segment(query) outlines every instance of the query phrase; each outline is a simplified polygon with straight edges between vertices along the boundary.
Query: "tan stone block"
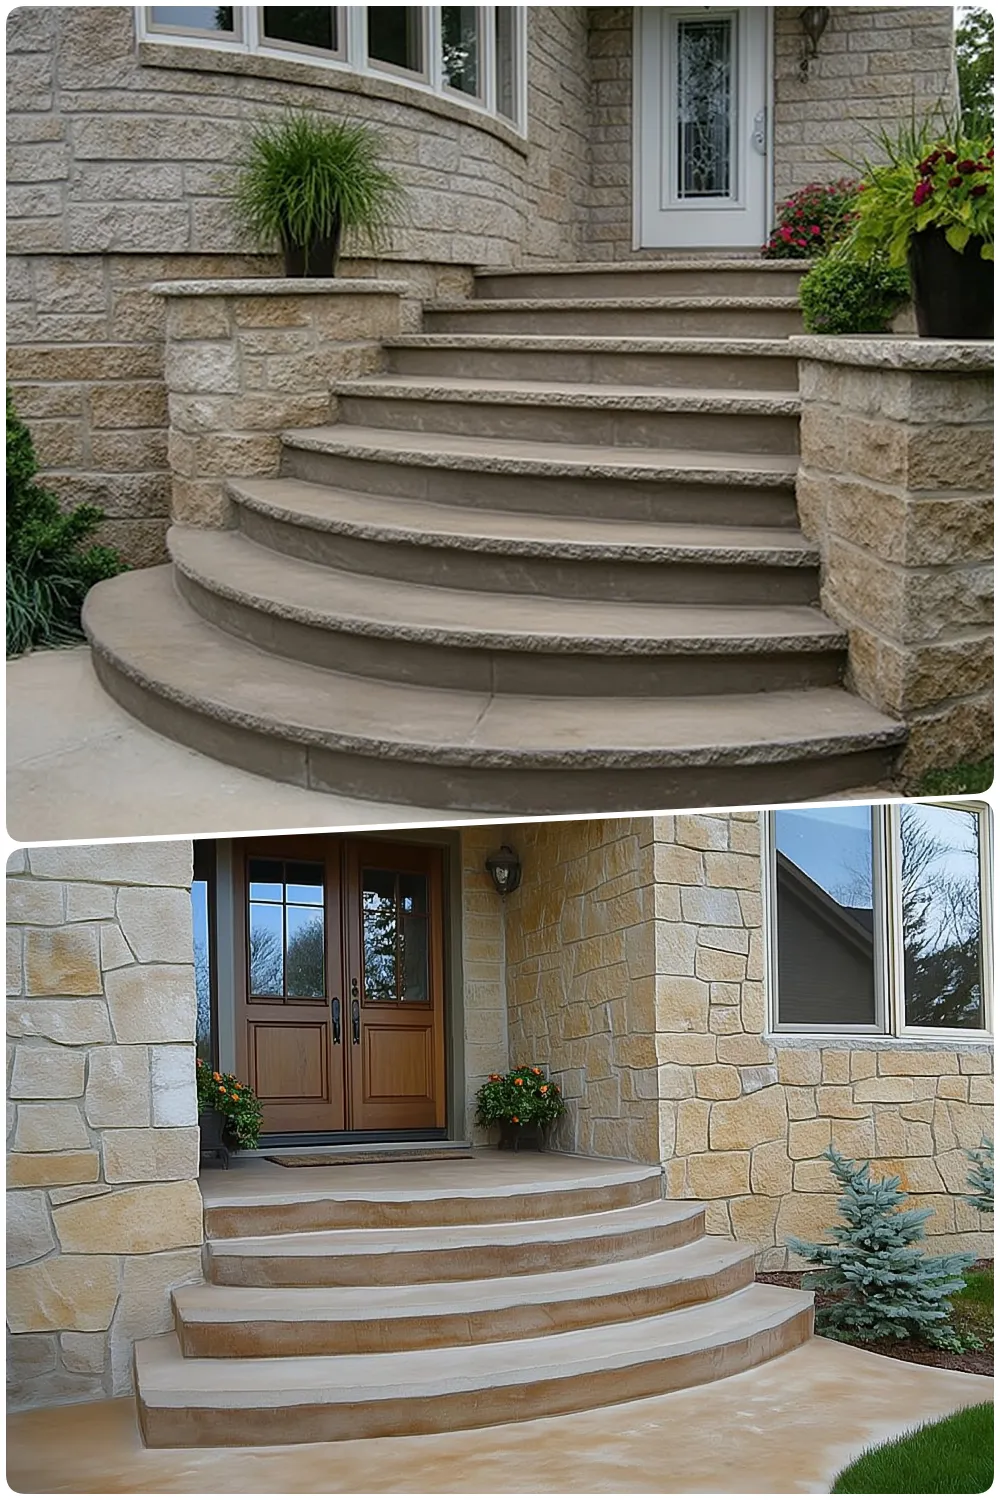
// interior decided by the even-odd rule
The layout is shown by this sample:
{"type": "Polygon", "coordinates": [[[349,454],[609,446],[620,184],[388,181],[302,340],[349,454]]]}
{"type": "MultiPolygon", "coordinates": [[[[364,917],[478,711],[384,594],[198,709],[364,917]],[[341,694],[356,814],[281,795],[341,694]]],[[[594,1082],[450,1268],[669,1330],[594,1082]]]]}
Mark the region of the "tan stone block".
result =
{"type": "Polygon", "coordinates": [[[698,947],[695,957],[695,973],[698,978],[706,981],[741,982],[746,978],[747,960],[745,955],[716,949],[698,947]]]}
{"type": "Polygon", "coordinates": [[[63,1254],[11,1270],[7,1279],[7,1319],[12,1332],[18,1333],[54,1330],[99,1331],[109,1328],[118,1296],[119,1260],[115,1254],[77,1256],[63,1254]]]}
{"type": "Polygon", "coordinates": [[[6,919],[9,924],[40,925],[60,925],[64,920],[64,886],[57,882],[44,882],[28,879],[8,879],[6,887],[6,919]]]}
{"type": "Polygon", "coordinates": [[[6,992],[8,996],[19,995],[23,987],[23,969],[22,954],[23,934],[16,928],[8,926],[5,934],[6,960],[6,992]]]}
{"type": "Polygon", "coordinates": [[[201,1250],[189,1249],[126,1259],[123,1263],[122,1294],[114,1324],[114,1336],[130,1341],[170,1331],[174,1327],[170,1291],[178,1286],[202,1281],[201,1250]]]}
{"type": "Polygon", "coordinates": [[[708,1152],[708,1131],[710,1107],[707,1102],[695,1099],[684,1099],[677,1105],[676,1116],[676,1149],[679,1155],[691,1155],[708,1152]]]}
{"type": "Polygon", "coordinates": [[[816,1102],[816,1091],[813,1087],[797,1086],[787,1086],[785,1090],[789,1118],[795,1120],[815,1118],[818,1112],[816,1102]]]}
{"type": "Polygon", "coordinates": [[[190,896],[185,890],[177,888],[152,888],[131,886],[120,890],[117,901],[117,918],[129,947],[139,961],[145,963],[187,964],[193,961],[192,913],[190,896]]]}
{"type": "Polygon", "coordinates": [[[850,1053],[851,1065],[850,1073],[852,1081],[874,1077],[877,1071],[877,1053],[855,1049],[850,1053]]]}
{"type": "Polygon", "coordinates": [[[6,1195],[6,1246],[8,1267],[20,1265],[40,1259],[55,1248],[55,1239],[49,1217],[45,1193],[41,1191],[8,1191],[6,1195]]]}
{"type": "Polygon", "coordinates": [[[731,819],[729,829],[729,837],[730,849],[735,853],[759,856],[760,852],[760,827],[757,815],[753,814],[751,820],[745,821],[731,819]]]}
{"type": "Polygon", "coordinates": [[[822,1066],[821,1053],[816,1049],[801,1049],[783,1048],[779,1042],[777,1062],[780,1083],[797,1085],[820,1084],[822,1076],[822,1066]]]}
{"type": "Polygon", "coordinates": [[[957,1153],[951,1157],[947,1155],[936,1159],[924,1158],[876,1157],[871,1160],[872,1178],[900,1177],[900,1185],[905,1192],[930,1193],[939,1193],[947,1187],[949,1191],[958,1191],[965,1179],[953,1186],[948,1183],[948,1165],[957,1166],[957,1153]]]}
{"type": "Polygon", "coordinates": [[[685,1158],[675,1158],[664,1163],[665,1197],[671,1200],[682,1200],[691,1197],[687,1185],[687,1163],[685,1158]]]}
{"type": "Polygon", "coordinates": [[[693,976],[695,971],[695,959],[697,944],[698,930],[696,926],[682,923],[656,921],[654,933],[654,951],[657,974],[665,976],[693,976]]]}
{"type": "Polygon", "coordinates": [[[746,1151],[723,1151],[714,1149],[706,1154],[690,1156],[687,1163],[687,1178],[690,1190],[697,1199],[710,1199],[745,1194],[750,1192],[750,1153],[746,1151]]]}
{"type": "Polygon", "coordinates": [[[47,1152],[70,1151],[89,1147],[90,1139],[78,1105],[59,1102],[23,1103],[18,1105],[14,1150],[28,1152],[47,1152]]]}
{"type": "Polygon", "coordinates": [[[971,1103],[992,1106],[994,1102],[994,1088],[992,1079],[980,1077],[974,1077],[969,1080],[970,1093],[969,1098],[971,1103]]]}
{"type": "Polygon", "coordinates": [[[100,1374],[104,1371],[107,1355],[107,1340],[104,1333],[88,1333],[66,1332],[59,1335],[59,1341],[63,1363],[67,1369],[74,1372],[100,1374]]]}
{"type": "Polygon", "coordinates": [[[705,874],[703,855],[699,851],[675,844],[657,843],[654,849],[654,862],[653,866],[654,878],[657,882],[679,885],[694,885],[704,882],[705,874]]]}
{"type": "Polygon", "coordinates": [[[816,1089],[817,1112],[823,1116],[848,1119],[861,1119],[870,1116],[870,1106],[855,1103],[852,1088],[847,1084],[823,1086],[816,1089]]]}
{"type": "Polygon", "coordinates": [[[658,1067],[658,1085],[660,1099],[689,1099],[695,1091],[693,1070],[689,1067],[669,1064],[658,1067]]]}
{"type": "Polygon", "coordinates": [[[197,1177],[199,1162],[199,1132],[197,1126],[173,1128],[110,1129],[103,1132],[102,1141],[105,1180],[111,1184],[148,1181],[167,1181],[197,1177]]]}
{"type": "Polygon", "coordinates": [[[792,1190],[792,1164],[788,1156],[786,1141],[777,1140],[755,1148],[752,1153],[750,1182],[753,1193],[779,1197],[792,1190]]]}
{"type": "Polygon", "coordinates": [[[909,1157],[928,1156],[934,1154],[934,1143],[930,1124],[903,1119],[896,1110],[884,1109],[877,1112],[875,1116],[876,1152],[883,1157],[909,1157]]]}
{"type": "Polygon", "coordinates": [[[728,1202],[724,1199],[707,1200],[705,1207],[705,1231],[707,1235],[720,1236],[728,1239],[732,1237],[732,1227],[728,1209],[728,1202]]]}
{"type": "Polygon", "coordinates": [[[795,1192],[816,1193],[829,1194],[833,1180],[829,1165],[825,1160],[795,1161],[793,1183],[795,1192]]]}
{"type": "Polygon", "coordinates": [[[703,981],[692,978],[672,978],[666,977],[658,980],[656,987],[656,1030],[668,1032],[694,1032],[703,1033],[708,1030],[709,1008],[709,988],[703,981]]]}
{"type": "Polygon", "coordinates": [[[135,962],[135,956],[127,944],[117,924],[105,923],[100,928],[100,949],[102,972],[131,965],[135,962]]]}
{"type": "Polygon", "coordinates": [[[659,1061],[698,1066],[715,1063],[717,1040],[710,1034],[706,1035],[695,1033],[659,1033],[658,1038],[660,1053],[659,1061]]]}
{"type": "Polygon", "coordinates": [[[77,1097],[83,1093],[85,1054],[60,1048],[30,1047],[21,1045],[15,1049],[9,1096],[18,1099],[52,1099],[77,1097]]]}
{"type": "Polygon", "coordinates": [[[54,1210],[55,1227],[63,1251],[97,1255],[110,1251],[126,1254],[144,1254],[202,1244],[203,1237],[201,1197],[196,1183],[191,1180],[123,1188],[108,1195],[65,1205],[54,1210]]]}
{"type": "Polygon", "coordinates": [[[977,1052],[962,1051],[958,1057],[960,1071],[964,1074],[992,1074],[993,1066],[992,1054],[988,1049],[977,1052]]]}
{"type": "Polygon", "coordinates": [[[822,1080],[824,1084],[845,1084],[849,1082],[850,1076],[850,1055],[847,1051],[824,1049],[822,1053],[822,1080]]]}
{"type": "Polygon", "coordinates": [[[788,1122],[784,1092],[778,1085],[745,1096],[737,1100],[721,1102],[713,1104],[710,1125],[710,1145],[713,1150],[748,1149],[770,1140],[784,1137],[788,1122]]]}
{"type": "Polygon", "coordinates": [[[742,1020],[738,1008],[713,1005],[709,1017],[709,1027],[712,1033],[720,1035],[729,1035],[736,1034],[742,1031],[742,1020]]]}
{"type": "Polygon", "coordinates": [[[824,1119],[790,1121],[788,1129],[788,1155],[794,1159],[810,1159],[820,1156],[829,1146],[831,1138],[831,1121],[824,1119]]]}
{"type": "Polygon", "coordinates": [[[740,1075],[735,1067],[723,1065],[710,1065],[697,1068],[695,1072],[695,1091],[698,1097],[713,1100],[729,1100],[738,1098],[741,1092],[740,1075]]]}
{"type": "Polygon", "coordinates": [[[724,850],[728,849],[729,833],[728,819],[724,816],[716,816],[705,814],[678,814],[675,821],[674,830],[677,843],[701,850],[724,850]]]}
{"type": "Polygon", "coordinates": [[[720,950],[728,953],[749,956],[751,935],[745,928],[703,926],[698,929],[698,947],[720,950]]]}
{"type": "Polygon", "coordinates": [[[96,1127],[147,1126],[150,1121],[150,1070],[148,1050],[142,1046],[107,1046],[91,1053],[84,1107],[89,1124],[96,1127]]]}
{"type": "Polygon", "coordinates": [[[930,1099],[924,1099],[908,1104],[903,1104],[898,1107],[902,1118],[922,1121],[929,1123],[933,1120],[934,1101],[930,1099]]]}
{"type": "Polygon", "coordinates": [[[755,1035],[746,1034],[739,1036],[720,1038],[717,1044],[719,1061],[741,1065],[764,1065],[773,1064],[776,1059],[775,1047],[755,1035]]]}
{"type": "Polygon", "coordinates": [[[752,1245],[758,1250],[773,1246],[775,1226],[779,1203],[778,1199],[759,1195],[756,1191],[753,1195],[743,1198],[733,1198],[728,1203],[733,1234],[741,1241],[752,1245]]]}
{"type": "Polygon", "coordinates": [[[853,1086],[855,1100],[859,1103],[870,1102],[911,1102],[914,1097],[914,1086],[912,1078],[886,1077],[859,1080],[853,1086]]]}
{"type": "MultiPolygon", "coordinates": [[[[224,339],[231,336],[231,298],[200,296],[194,297],[172,296],[166,299],[167,305],[166,329],[168,340],[187,340],[224,339]]],[[[255,299],[262,302],[267,299],[255,299]]]]}
{"type": "Polygon", "coordinates": [[[948,1050],[925,1050],[915,1047],[897,1050],[886,1050],[878,1053],[878,1070],[880,1075],[903,1075],[911,1077],[921,1075],[941,1076],[958,1074],[959,1070],[957,1054],[948,1050]]]}
{"type": "MultiPolygon", "coordinates": [[[[783,1244],[792,1236],[812,1242],[829,1242],[829,1230],[839,1219],[837,1194],[803,1193],[792,1193],[781,1200],[775,1228],[775,1236],[778,1243],[783,1244]]],[[[796,1255],[793,1262],[801,1266],[802,1261],[796,1255]]]]}
{"type": "Polygon", "coordinates": [[[115,892],[113,887],[102,884],[69,882],[65,887],[66,909],[66,922],[73,922],[102,920],[114,916],[115,892]]]}
{"type": "Polygon", "coordinates": [[[113,971],[106,976],[107,997],[116,1040],[121,1043],[194,1041],[195,1024],[195,996],[192,966],[140,966],[113,971]]]}
{"type": "Polygon", "coordinates": [[[743,986],[738,983],[716,981],[709,984],[709,1001],[712,1006],[739,1007],[741,1003],[743,991],[743,986]]]}
{"type": "Polygon", "coordinates": [[[11,1037],[38,1037],[72,1046],[110,1041],[111,1032],[107,1008],[103,999],[49,1000],[24,998],[9,1000],[7,1008],[7,1034],[11,1037]]]}
{"type": "Polygon", "coordinates": [[[7,1184],[9,1188],[22,1187],[40,1187],[91,1182],[98,1179],[100,1162],[97,1151],[82,1151],[78,1152],[25,1154],[9,1153],[7,1159],[7,1184]]]}
{"type": "Polygon", "coordinates": [[[87,927],[65,927],[52,929],[26,929],[24,937],[24,962],[27,994],[34,996],[98,996],[102,989],[97,934],[94,929],[87,927]]]}
{"type": "MultiPolygon", "coordinates": [[[[936,1080],[936,1092],[939,1097],[968,1101],[971,1080],[965,1076],[946,1075],[936,1080]]],[[[989,1080],[981,1080],[977,1079],[976,1082],[989,1084],[989,1080]]]]}
{"type": "Polygon", "coordinates": [[[741,1011],[743,1027],[748,1033],[763,1033],[767,1026],[766,998],[763,983],[748,981],[742,986],[741,1011]]]}
{"type": "Polygon", "coordinates": [[[706,874],[710,885],[737,890],[741,889],[753,891],[759,889],[761,880],[761,866],[759,857],[750,854],[719,852],[709,850],[704,856],[706,874]]]}

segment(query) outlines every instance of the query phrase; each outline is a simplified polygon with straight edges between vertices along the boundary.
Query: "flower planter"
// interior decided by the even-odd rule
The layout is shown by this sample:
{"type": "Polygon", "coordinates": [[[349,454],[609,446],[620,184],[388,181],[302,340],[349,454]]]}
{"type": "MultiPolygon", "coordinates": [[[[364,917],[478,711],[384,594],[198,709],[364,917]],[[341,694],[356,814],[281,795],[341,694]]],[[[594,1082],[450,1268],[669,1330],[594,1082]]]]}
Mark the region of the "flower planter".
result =
{"type": "Polygon", "coordinates": [[[283,249],[285,275],[290,278],[332,278],[335,274],[340,251],[341,231],[338,223],[330,235],[315,237],[308,246],[284,244],[283,249]]]}
{"type": "Polygon", "coordinates": [[[981,258],[982,239],[971,238],[961,254],[948,244],[943,228],[924,229],[912,237],[909,264],[917,326],[920,336],[966,340],[987,340],[993,338],[993,262],[981,258]]]}
{"type": "Polygon", "coordinates": [[[200,1133],[200,1157],[215,1157],[221,1160],[223,1167],[228,1168],[229,1163],[230,1147],[226,1139],[227,1121],[220,1111],[212,1109],[199,1111],[198,1122],[200,1133]]]}
{"type": "Polygon", "coordinates": [[[537,1124],[515,1124],[503,1120],[500,1124],[500,1138],[497,1149],[518,1152],[521,1148],[545,1151],[545,1127],[537,1124]]]}

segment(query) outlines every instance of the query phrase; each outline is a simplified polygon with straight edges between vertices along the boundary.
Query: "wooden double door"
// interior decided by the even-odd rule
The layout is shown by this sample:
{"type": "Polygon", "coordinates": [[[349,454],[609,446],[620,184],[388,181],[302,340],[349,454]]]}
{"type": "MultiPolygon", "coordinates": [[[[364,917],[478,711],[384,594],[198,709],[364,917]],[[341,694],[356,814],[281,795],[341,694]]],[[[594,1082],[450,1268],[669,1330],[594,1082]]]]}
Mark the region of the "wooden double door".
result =
{"type": "Polygon", "coordinates": [[[264,1133],[384,1132],[442,1128],[445,1118],[442,850],[431,847],[321,836],[239,841],[235,854],[237,933],[236,1022],[237,1067],[264,1104],[264,1133]]]}

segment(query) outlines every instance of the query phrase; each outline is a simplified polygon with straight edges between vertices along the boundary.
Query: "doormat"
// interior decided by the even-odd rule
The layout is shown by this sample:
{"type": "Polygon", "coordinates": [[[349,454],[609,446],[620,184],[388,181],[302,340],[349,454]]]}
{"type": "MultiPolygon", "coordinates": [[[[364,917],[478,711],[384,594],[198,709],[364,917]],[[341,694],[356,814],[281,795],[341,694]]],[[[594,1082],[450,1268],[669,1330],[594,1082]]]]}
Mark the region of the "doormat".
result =
{"type": "Polygon", "coordinates": [[[266,1160],[284,1167],[348,1166],[381,1163],[398,1163],[411,1160],[426,1161],[468,1159],[473,1157],[473,1149],[448,1149],[429,1147],[427,1148],[399,1150],[387,1148],[346,1152],[291,1155],[269,1155],[266,1160]]]}

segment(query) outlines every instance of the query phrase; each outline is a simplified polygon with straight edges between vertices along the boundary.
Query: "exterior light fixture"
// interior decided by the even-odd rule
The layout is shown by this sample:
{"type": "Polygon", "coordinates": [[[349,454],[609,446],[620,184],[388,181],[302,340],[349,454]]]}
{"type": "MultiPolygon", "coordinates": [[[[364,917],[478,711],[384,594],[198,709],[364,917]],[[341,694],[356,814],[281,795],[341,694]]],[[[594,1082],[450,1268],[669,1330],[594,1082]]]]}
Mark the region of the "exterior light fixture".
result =
{"type": "Polygon", "coordinates": [[[499,850],[488,855],[485,861],[485,867],[491,878],[498,893],[504,896],[517,889],[521,881],[522,870],[519,858],[515,851],[508,845],[502,845],[499,850]]]}
{"type": "Polygon", "coordinates": [[[818,55],[819,42],[830,21],[831,9],[827,7],[806,7],[799,12],[799,19],[806,39],[806,43],[800,67],[802,78],[808,78],[809,65],[818,55]]]}

